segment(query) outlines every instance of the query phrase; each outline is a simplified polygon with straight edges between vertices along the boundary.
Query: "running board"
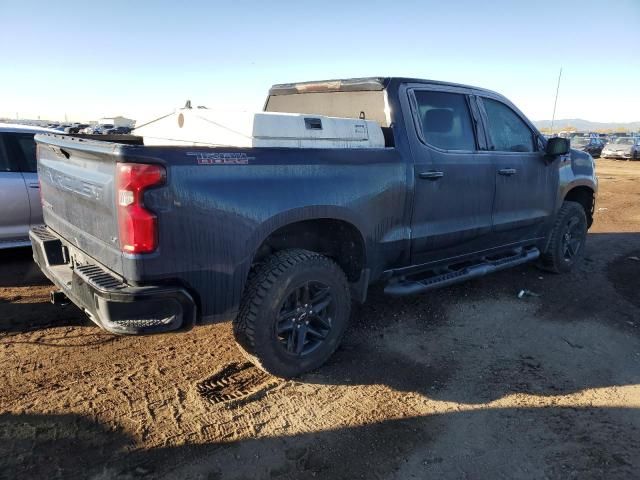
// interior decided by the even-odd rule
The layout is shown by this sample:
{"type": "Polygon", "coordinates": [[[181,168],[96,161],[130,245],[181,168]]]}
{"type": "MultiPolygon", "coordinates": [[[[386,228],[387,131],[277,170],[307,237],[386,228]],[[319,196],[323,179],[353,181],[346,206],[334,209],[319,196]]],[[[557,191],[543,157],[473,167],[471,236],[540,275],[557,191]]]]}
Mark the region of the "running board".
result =
{"type": "Polygon", "coordinates": [[[385,294],[393,296],[400,296],[411,295],[454,284],[463,281],[480,277],[501,270],[529,262],[536,259],[540,256],[540,251],[536,248],[531,248],[527,249],[518,249],[511,255],[499,258],[484,258],[475,264],[458,269],[446,269],[444,273],[436,274],[423,279],[409,280],[405,278],[401,278],[397,280],[392,280],[384,289],[385,294]]]}

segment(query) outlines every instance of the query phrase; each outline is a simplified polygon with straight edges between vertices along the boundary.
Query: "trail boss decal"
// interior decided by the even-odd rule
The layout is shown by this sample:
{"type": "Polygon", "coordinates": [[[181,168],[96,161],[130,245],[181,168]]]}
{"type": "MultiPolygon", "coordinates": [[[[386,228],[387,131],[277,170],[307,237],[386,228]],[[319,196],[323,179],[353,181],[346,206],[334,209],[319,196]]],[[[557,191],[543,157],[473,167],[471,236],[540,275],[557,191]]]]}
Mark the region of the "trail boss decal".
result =
{"type": "Polygon", "coordinates": [[[217,152],[213,153],[203,152],[187,152],[186,156],[195,156],[196,160],[199,165],[242,164],[248,164],[250,160],[254,160],[256,157],[248,157],[246,153],[229,153],[217,152]]]}

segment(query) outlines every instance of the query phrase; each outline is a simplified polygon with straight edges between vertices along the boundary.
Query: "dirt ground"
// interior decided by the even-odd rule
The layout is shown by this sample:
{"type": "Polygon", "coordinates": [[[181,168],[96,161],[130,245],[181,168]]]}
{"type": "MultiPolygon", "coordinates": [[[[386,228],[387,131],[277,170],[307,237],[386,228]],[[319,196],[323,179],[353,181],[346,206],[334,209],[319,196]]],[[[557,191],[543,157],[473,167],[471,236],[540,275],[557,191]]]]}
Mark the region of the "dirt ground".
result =
{"type": "Polygon", "coordinates": [[[374,288],[368,303],[356,312],[343,345],[324,368],[294,381],[280,381],[245,366],[234,344],[229,323],[196,328],[188,333],[147,337],[120,337],[107,334],[88,322],[74,306],[56,307],[47,302],[51,287],[30,260],[30,251],[5,251],[0,256],[0,478],[120,478],[217,479],[292,478],[365,479],[450,478],[463,479],[586,478],[629,479],[640,475],[640,162],[597,160],[600,188],[595,223],[590,233],[585,260],[571,275],[548,275],[529,265],[424,295],[401,299],[387,298],[374,288]],[[528,289],[540,296],[516,297],[520,289],[528,289]]]}

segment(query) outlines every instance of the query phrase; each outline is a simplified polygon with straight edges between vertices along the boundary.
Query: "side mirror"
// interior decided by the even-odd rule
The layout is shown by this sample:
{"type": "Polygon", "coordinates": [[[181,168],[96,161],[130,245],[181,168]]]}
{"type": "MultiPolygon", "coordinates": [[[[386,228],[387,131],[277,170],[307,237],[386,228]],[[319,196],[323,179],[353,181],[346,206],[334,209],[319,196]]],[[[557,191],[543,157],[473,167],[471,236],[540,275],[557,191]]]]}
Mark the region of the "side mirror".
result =
{"type": "Polygon", "coordinates": [[[547,142],[545,153],[546,151],[546,155],[556,157],[554,156],[564,155],[570,152],[570,141],[567,139],[559,137],[552,137],[547,142]]]}

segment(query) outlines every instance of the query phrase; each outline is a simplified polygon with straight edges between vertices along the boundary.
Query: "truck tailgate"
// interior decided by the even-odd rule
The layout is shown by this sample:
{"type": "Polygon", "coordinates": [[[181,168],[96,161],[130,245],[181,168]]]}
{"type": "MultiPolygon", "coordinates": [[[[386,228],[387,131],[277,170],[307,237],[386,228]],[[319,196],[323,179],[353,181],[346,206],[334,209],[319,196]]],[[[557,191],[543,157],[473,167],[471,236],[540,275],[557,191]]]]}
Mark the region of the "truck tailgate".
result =
{"type": "Polygon", "coordinates": [[[49,227],[72,244],[99,261],[117,273],[121,273],[121,261],[122,257],[119,246],[117,216],[115,200],[115,174],[119,153],[119,144],[81,140],[49,135],[36,135],[35,139],[38,145],[38,171],[41,188],[44,221],[49,227]]]}

